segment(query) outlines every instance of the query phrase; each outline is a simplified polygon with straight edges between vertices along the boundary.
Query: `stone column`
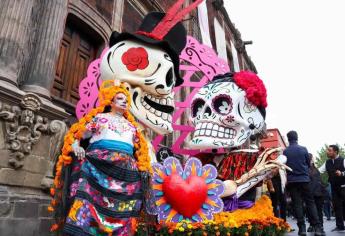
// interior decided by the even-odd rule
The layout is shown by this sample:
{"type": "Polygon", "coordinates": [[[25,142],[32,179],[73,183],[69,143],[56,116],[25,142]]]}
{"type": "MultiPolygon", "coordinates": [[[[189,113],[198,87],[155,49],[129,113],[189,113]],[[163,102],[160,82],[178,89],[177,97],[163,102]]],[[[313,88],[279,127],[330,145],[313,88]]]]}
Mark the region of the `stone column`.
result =
{"type": "Polygon", "coordinates": [[[120,32],[122,31],[122,23],[124,7],[124,0],[117,0],[115,1],[114,2],[113,8],[112,25],[111,24],[112,30],[114,30],[120,32]]]}
{"type": "Polygon", "coordinates": [[[34,0],[1,0],[0,3],[0,80],[4,81],[17,86],[17,80],[27,52],[27,43],[29,39],[29,27],[33,4],[34,0]]]}
{"type": "Polygon", "coordinates": [[[50,91],[54,81],[56,62],[59,54],[61,39],[62,39],[65,26],[65,20],[67,16],[67,10],[68,0],[43,0],[40,7],[43,11],[41,12],[39,29],[38,30],[34,48],[27,72],[24,76],[25,76],[22,88],[25,91],[35,93],[47,98],[50,98],[50,91]]]}

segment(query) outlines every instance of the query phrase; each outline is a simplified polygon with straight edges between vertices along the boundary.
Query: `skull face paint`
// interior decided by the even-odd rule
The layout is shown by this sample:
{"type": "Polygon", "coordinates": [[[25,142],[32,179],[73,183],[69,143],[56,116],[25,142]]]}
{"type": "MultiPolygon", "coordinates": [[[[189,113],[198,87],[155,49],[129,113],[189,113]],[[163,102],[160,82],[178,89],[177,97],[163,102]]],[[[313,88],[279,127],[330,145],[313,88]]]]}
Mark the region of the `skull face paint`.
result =
{"type": "Polygon", "coordinates": [[[127,83],[132,97],[132,101],[130,109],[134,116],[140,120],[144,124],[159,134],[166,134],[172,132],[172,114],[174,110],[174,93],[172,92],[176,79],[174,72],[174,65],[169,55],[163,50],[152,45],[132,40],[124,40],[112,46],[104,56],[100,66],[102,80],[116,80],[127,83]]]}
{"type": "Polygon", "coordinates": [[[122,93],[117,93],[119,94],[116,94],[113,100],[112,106],[112,110],[116,112],[124,113],[127,108],[128,103],[126,95],[122,93]]]}
{"type": "Polygon", "coordinates": [[[251,135],[260,132],[264,126],[264,118],[257,107],[252,104],[246,97],[246,92],[237,86],[236,83],[231,80],[226,81],[221,80],[219,81],[212,81],[200,89],[193,99],[191,109],[192,122],[195,127],[195,129],[193,137],[189,144],[193,149],[224,148],[229,148],[236,147],[243,144],[251,135]]]}

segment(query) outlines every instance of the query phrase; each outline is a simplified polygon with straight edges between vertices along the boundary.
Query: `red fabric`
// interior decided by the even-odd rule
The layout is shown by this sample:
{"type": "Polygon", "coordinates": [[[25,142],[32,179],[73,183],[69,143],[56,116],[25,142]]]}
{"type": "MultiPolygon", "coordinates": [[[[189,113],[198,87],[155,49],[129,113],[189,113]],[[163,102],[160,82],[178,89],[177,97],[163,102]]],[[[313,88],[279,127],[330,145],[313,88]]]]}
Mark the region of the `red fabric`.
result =
{"type": "Polygon", "coordinates": [[[151,33],[143,31],[137,31],[134,33],[141,35],[143,35],[150,38],[160,41],[164,38],[160,36],[160,37],[157,36],[151,33]]]}
{"type": "Polygon", "coordinates": [[[265,87],[262,81],[255,73],[248,71],[240,71],[242,72],[235,73],[234,76],[234,80],[237,86],[238,86],[246,92],[246,96],[249,101],[254,105],[256,106],[260,106],[266,108],[267,106],[267,92],[265,87]]]}
{"type": "Polygon", "coordinates": [[[253,167],[254,166],[259,155],[259,153],[233,153],[229,155],[230,156],[224,158],[220,164],[218,170],[218,177],[223,180],[235,180],[239,179],[242,175],[250,171],[253,167]]]}
{"type": "Polygon", "coordinates": [[[139,48],[131,48],[126,51],[122,56],[121,59],[123,64],[126,65],[127,69],[130,71],[134,71],[138,69],[142,70],[146,68],[149,64],[147,51],[143,48],[141,47],[137,47],[139,48]]]}

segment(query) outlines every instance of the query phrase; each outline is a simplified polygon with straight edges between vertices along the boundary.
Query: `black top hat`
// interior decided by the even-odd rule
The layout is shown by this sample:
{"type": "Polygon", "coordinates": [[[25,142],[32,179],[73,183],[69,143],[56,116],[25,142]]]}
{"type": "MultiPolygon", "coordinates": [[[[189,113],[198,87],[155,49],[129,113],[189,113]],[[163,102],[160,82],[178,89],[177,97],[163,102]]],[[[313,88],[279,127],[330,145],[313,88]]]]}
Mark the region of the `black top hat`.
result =
{"type": "Polygon", "coordinates": [[[123,32],[122,34],[115,31],[111,34],[109,45],[110,47],[121,41],[131,39],[158,46],[168,53],[171,58],[174,65],[176,78],[175,86],[180,86],[183,82],[179,72],[179,67],[180,63],[179,56],[186,44],[186,30],[180,21],[192,10],[204,0],[197,0],[189,6],[181,11],[179,9],[185,0],[178,0],[168,11],[167,13],[157,12],[152,12],[145,16],[137,32],[133,33],[123,32]]]}

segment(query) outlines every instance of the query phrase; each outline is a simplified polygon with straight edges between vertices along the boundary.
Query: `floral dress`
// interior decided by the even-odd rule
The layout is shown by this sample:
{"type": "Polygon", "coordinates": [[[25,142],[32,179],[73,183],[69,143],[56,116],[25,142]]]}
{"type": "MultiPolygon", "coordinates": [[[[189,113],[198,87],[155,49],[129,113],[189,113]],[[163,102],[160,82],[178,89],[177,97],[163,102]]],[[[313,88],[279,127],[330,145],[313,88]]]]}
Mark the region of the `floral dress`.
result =
{"type": "Polygon", "coordinates": [[[133,156],[133,146],[136,129],[123,117],[107,113],[99,114],[87,125],[87,129],[91,135],[90,144],[82,161],[76,161],[73,167],[71,178],[70,194],[69,198],[71,205],[64,227],[64,233],[68,235],[131,235],[131,222],[134,217],[138,217],[143,201],[143,195],[141,185],[141,177],[137,167],[136,161],[133,156]]]}

